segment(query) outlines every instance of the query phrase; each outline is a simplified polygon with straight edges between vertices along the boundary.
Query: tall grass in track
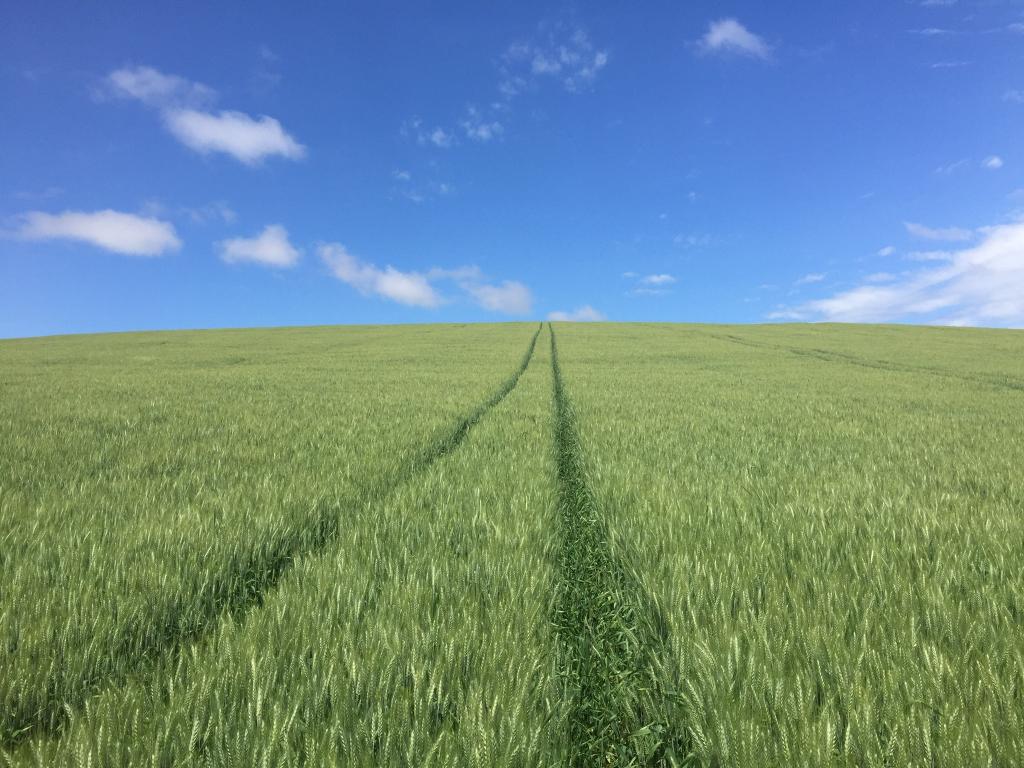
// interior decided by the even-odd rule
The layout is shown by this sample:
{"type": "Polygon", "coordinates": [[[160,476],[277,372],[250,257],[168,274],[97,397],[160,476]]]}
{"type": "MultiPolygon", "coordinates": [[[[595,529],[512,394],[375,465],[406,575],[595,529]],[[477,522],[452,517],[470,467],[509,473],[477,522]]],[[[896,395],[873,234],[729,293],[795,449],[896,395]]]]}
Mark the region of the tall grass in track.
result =
{"type": "Polygon", "coordinates": [[[300,557],[289,575],[260,607],[239,618],[223,616],[215,632],[149,673],[90,699],[57,742],[41,739],[24,744],[17,764],[48,766],[200,765],[209,766],[546,766],[564,763],[565,731],[551,618],[557,547],[553,457],[550,450],[550,360],[544,343],[511,392],[475,422],[458,445],[409,482],[347,514],[335,540],[317,557],[300,557]]]}
{"type": "Polygon", "coordinates": [[[555,333],[551,328],[551,349],[554,403],[554,433],[557,468],[561,547],[559,557],[559,596],[555,622],[561,645],[564,694],[570,703],[568,720],[569,766],[617,765],[664,765],[681,763],[687,750],[675,726],[671,698],[678,683],[668,651],[667,627],[658,607],[651,602],[610,544],[606,524],[589,488],[572,406],[565,388],[558,357],[555,333]]]}
{"type": "Polygon", "coordinates": [[[322,548],[336,533],[340,513],[380,494],[466,430],[466,407],[492,395],[532,332],[521,326],[485,329],[324,330],[163,334],[8,342],[0,345],[4,398],[0,408],[0,430],[7,437],[0,452],[0,607],[0,742],[12,745],[37,729],[52,733],[96,688],[131,674],[207,633],[222,615],[250,611],[302,553],[322,548]]]}
{"type": "Polygon", "coordinates": [[[1024,337],[1013,333],[905,328],[711,328],[679,326],[569,326],[559,332],[559,354],[586,451],[593,491],[605,511],[612,542],[643,554],[636,561],[639,580],[664,609],[683,687],[680,726],[686,730],[694,764],[725,766],[1007,766],[1020,764],[1024,749],[1024,474],[1024,394],[1009,386],[1024,369],[1024,337]],[[826,354],[792,354],[784,348],[813,349],[826,354]]]}

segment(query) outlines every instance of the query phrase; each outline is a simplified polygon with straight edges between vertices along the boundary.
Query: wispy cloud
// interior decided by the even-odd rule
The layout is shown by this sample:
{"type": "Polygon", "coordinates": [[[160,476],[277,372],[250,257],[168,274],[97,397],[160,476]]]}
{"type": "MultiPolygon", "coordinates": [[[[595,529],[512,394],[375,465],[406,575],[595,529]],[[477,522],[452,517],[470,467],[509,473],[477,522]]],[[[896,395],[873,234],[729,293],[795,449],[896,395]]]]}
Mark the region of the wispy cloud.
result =
{"type": "Polygon", "coordinates": [[[671,292],[671,286],[677,282],[677,277],[667,273],[660,273],[643,275],[630,271],[622,274],[623,279],[630,280],[633,284],[627,294],[635,296],[654,296],[667,294],[671,292]]]}
{"type": "Polygon", "coordinates": [[[661,273],[663,274],[653,274],[642,277],[638,282],[641,284],[646,285],[661,286],[674,284],[677,280],[673,275],[661,273]]]}
{"type": "Polygon", "coordinates": [[[946,258],[934,264],[896,276],[889,275],[882,281],[868,279],[858,286],[793,308],[784,308],[773,314],[775,318],[822,320],[849,322],[881,322],[911,320],[938,324],[1024,326],[1024,222],[981,229],[980,243],[946,254],[946,258]]]}
{"type": "Polygon", "coordinates": [[[237,218],[237,213],[226,202],[218,201],[199,207],[185,207],[178,209],[180,213],[186,216],[195,224],[204,224],[217,221],[229,224],[234,222],[237,218]]]}
{"type": "Polygon", "coordinates": [[[83,242],[114,253],[136,256],[157,256],[180,249],[181,243],[172,224],[152,217],[141,216],[107,209],[94,212],[66,211],[56,214],[37,211],[28,212],[17,217],[17,228],[9,234],[19,239],[36,241],[63,240],[83,242]]]}
{"type": "Polygon", "coordinates": [[[753,33],[735,18],[724,18],[710,23],[708,30],[698,43],[698,49],[705,53],[733,54],[765,60],[772,59],[772,49],[761,37],[753,33]]]}
{"type": "Polygon", "coordinates": [[[269,225],[264,228],[260,234],[251,238],[235,238],[222,241],[219,245],[222,259],[228,263],[248,262],[278,268],[286,268],[294,266],[300,258],[300,251],[290,243],[286,229],[280,225],[269,225]]]}
{"type": "Polygon", "coordinates": [[[97,95],[135,99],[149,106],[162,109],[173,108],[197,108],[211,104],[218,98],[215,90],[203,84],[190,81],[177,75],[166,74],[148,66],[118,68],[106,77],[103,90],[97,95]]]}
{"type": "Polygon", "coordinates": [[[1004,164],[1003,160],[1000,156],[992,155],[984,159],[982,163],[984,168],[991,170],[997,170],[1002,168],[1004,164]]]}
{"type": "Polygon", "coordinates": [[[417,204],[422,203],[433,197],[442,197],[452,194],[454,190],[451,183],[431,181],[424,182],[414,179],[411,172],[404,170],[394,170],[391,175],[396,183],[393,192],[417,204]]]}
{"type": "Polygon", "coordinates": [[[401,135],[411,139],[420,146],[431,146],[439,148],[449,148],[455,144],[455,139],[452,133],[439,126],[431,128],[425,126],[421,118],[415,117],[405,122],[401,129],[401,135]]]}
{"type": "Polygon", "coordinates": [[[897,275],[887,272],[878,272],[872,273],[864,277],[864,281],[870,283],[879,283],[890,282],[897,279],[897,275]]]}
{"type": "Polygon", "coordinates": [[[514,43],[504,52],[499,93],[506,99],[511,99],[531,86],[545,79],[552,79],[560,83],[566,91],[575,92],[590,87],[609,61],[608,51],[595,47],[585,29],[561,24],[546,23],[541,25],[540,33],[537,38],[514,43]]]}
{"type": "Polygon", "coordinates": [[[826,275],[823,273],[811,273],[803,276],[794,282],[794,286],[803,286],[822,282],[826,279],[826,275]]]}
{"type": "Polygon", "coordinates": [[[423,272],[399,270],[390,265],[381,268],[372,263],[364,261],[349,253],[345,246],[339,243],[327,243],[319,246],[318,253],[334,276],[367,296],[376,296],[405,305],[426,308],[436,308],[449,302],[435,284],[441,282],[452,284],[474,303],[488,311],[517,316],[528,315],[532,310],[532,295],[528,287],[520,282],[507,280],[497,284],[488,283],[478,266],[468,266],[452,269],[434,268],[423,272]]]}
{"type": "Polygon", "coordinates": [[[474,298],[481,307],[487,310],[509,315],[527,315],[531,312],[533,299],[530,291],[524,284],[514,281],[505,281],[498,285],[492,285],[484,283],[475,283],[470,281],[462,284],[463,289],[474,298]]]}
{"type": "Polygon", "coordinates": [[[40,201],[52,199],[62,195],[66,192],[63,187],[55,186],[51,186],[36,190],[23,190],[15,192],[11,195],[16,199],[24,201],[40,201]]]}
{"type": "Polygon", "coordinates": [[[939,166],[934,169],[934,173],[941,175],[949,175],[967,166],[970,161],[966,158],[964,158],[945,165],[939,166]]]}
{"type": "Polygon", "coordinates": [[[715,244],[715,238],[709,234],[677,234],[673,239],[673,243],[678,246],[686,248],[703,248],[711,246],[715,244]]]}
{"type": "Polygon", "coordinates": [[[973,231],[958,227],[932,228],[918,223],[910,222],[905,222],[904,225],[907,232],[914,237],[927,240],[953,242],[970,240],[973,236],[973,231]]]}
{"type": "Polygon", "coordinates": [[[498,79],[495,96],[483,106],[469,104],[460,118],[428,128],[419,116],[407,121],[401,127],[401,134],[421,146],[447,148],[460,144],[460,138],[475,143],[486,143],[502,138],[506,131],[506,124],[514,103],[522,94],[539,89],[545,83],[558,83],[565,91],[576,93],[589,90],[609,61],[609,51],[596,47],[583,27],[558,23],[544,22],[533,37],[510,44],[499,58],[498,79]]]}
{"type": "Polygon", "coordinates": [[[495,119],[486,119],[476,107],[469,106],[466,115],[460,123],[467,137],[474,141],[484,143],[500,137],[503,133],[503,125],[495,119]]]}
{"type": "Polygon", "coordinates": [[[267,158],[277,156],[295,160],[303,158],[307,151],[274,118],[264,115],[256,118],[238,111],[208,112],[208,105],[216,100],[216,92],[207,86],[189,81],[179,76],[166,74],[150,67],[135,67],[116,70],[108,75],[105,81],[105,94],[117,97],[134,99],[158,110],[168,131],[187,147],[201,154],[224,153],[248,165],[257,165],[267,158]]]}
{"type": "Polygon", "coordinates": [[[1024,104],[1024,91],[1020,90],[1007,90],[1003,96],[1003,100],[1007,102],[1014,103],[1024,104]]]}
{"type": "Polygon", "coordinates": [[[877,255],[881,257],[887,257],[892,256],[896,251],[896,247],[889,245],[882,248],[877,251],[877,255]]]}
{"type": "Polygon", "coordinates": [[[553,321],[584,322],[597,322],[606,320],[604,314],[589,305],[585,305],[570,311],[554,311],[548,314],[547,319],[553,321]]]}

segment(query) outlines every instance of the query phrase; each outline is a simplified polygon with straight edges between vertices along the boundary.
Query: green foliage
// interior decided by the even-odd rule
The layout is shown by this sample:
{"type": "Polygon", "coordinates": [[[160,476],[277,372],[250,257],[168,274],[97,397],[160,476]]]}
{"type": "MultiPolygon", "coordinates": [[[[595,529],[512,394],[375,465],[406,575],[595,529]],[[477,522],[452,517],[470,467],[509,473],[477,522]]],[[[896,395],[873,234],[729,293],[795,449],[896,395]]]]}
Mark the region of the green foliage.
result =
{"type": "Polygon", "coordinates": [[[1024,397],[1024,339],[1019,333],[911,328],[612,326],[576,326],[558,330],[561,362],[576,411],[593,492],[605,511],[614,546],[632,563],[644,588],[664,611],[682,685],[678,699],[695,763],[727,766],[978,766],[1019,764],[1024,748],[1024,397]]]}
{"type": "Polygon", "coordinates": [[[683,766],[979,766],[1019,764],[1024,743],[1024,337],[1014,332],[889,327],[612,325],[533,324],[131,334],[1,342],[0,354],[0,765],[683,766]]]}
{"type": "Polygon", "coordinates": [[[206,633],[224,613],[243,613],[258,604],[299,555],[316,552],[330,541],[349,512],[390,489],[466,430],[467,404],[485,400],[507,374],[534,330],[507,326],[494,328],[297,330],[104,336],[5,343],[1,429],[9,437],[0,453],[0,530],[3,536],[0,621],[0,743],[12,744],[36,731],[54,732],[91,691],[151,664],[206,633]]]}

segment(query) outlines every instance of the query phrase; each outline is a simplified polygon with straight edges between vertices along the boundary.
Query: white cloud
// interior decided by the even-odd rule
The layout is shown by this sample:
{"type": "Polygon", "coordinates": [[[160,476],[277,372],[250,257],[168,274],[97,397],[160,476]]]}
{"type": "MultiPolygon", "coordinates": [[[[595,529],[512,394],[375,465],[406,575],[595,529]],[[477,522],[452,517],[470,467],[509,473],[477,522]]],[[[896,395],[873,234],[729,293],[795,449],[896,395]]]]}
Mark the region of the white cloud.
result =
{"type": "Polygon", "coordinates": [[[415,272],[402,272],[388,265],[383,270],[371,263],[363,262],[349,253],[343,244],[330,243],[319,246],[319,255],[338,279],[350,285],[364,295],[376,295],[405,305],[432,308],[439,306],[443,300],[431,285],[426,276],[415,272]]]}
{"type": "Polygon", "coordinates": [[[267,116],[254,117],[238,111],[209,112],[204,107],[215,100],[217,94],[207,86],[173,75],[169,75],[149,67],[116,69],[105,80],[109,92],[122,97],[135,99],[160,111],[166,128],[182,143],[201,154],[222,152],[250,165],[256,165],[268,157],[279,156],[295,160],[303,158],[307,151],[274,118],[267,116]]]}
{"type": "Polygon", "coordinates": [[[794,285],[800,286],[818,283],[823,281],[826,279],[826,275],[822,273],[810,273],[802,277],[795,281],[794,285]]]}
{"type": "Polygon", "coordinates": [[[192,82],[178,76],[165,74],[151,67],[140,66],[121,68],[110,73],[105,80],[106,92],[118,97],[136,99],[150,106],[161,108],[172,107],[197,107],[212,103],[216,98],[216,92],[204,84],[192,82]]]}
{"type": "Polygon", "coordinates": [[[517,281],[505,281],[497,285],[487,283],[479,267],[472,265],[451,269],[433,268],[426,273],[426,278],[430,281],[446,280],[453,281],[479,306],[489,311],[512,315],[528,315],[532,310],[532,294],[527,286],[517,281]]]}
{"type": "Polygon", "coordinates": [[[192,222],[198,224],[204,224],[214,221],[218,221],[229,224],[234,222],[237,218],[236,212],[226,203],[222,201],[217,201],[201,207],[184,207],[180,209],[180,213],[187,215],[192,222]]]}
{"type": "Polygon", "coordinates": [[[443,281],[453,282],[472,301],[485,310],[510,315],[526,315],[532,311],[532,294],[526,285],[516,281],[505,281],[499,284],[486,283],[482,271],[477,266],[465,266],[452,269],[433,268],[424,272],[402,272],[389,265],[382,269],[371,263],[365,262],[350,254],[342,244],[328,243],[319,246],[318,253],[336,277],[352,286],[364,295],[382,297],[402,304],[427,308],[435,308],[449,302],[437,289],[434,284],[443,281]]]}
{"type": "Polygon", "coordinates": [[[201,154],[221,152],[231,155],[245,164],[254,165],[268,157],[277,155],[292,159],[300,159],[305,156],[305,148],[286,132],[276,119],[266,116],[255,119],[244,113],[231,111],[222,111],[217,114],[188,109],[165,112],[165,121],[172,134],[187,146],[201,154]]]}
{"type": "Polygon", "coordinates": [[[460,123],[467,137],[475,141],[484,143],[501,136],[504,130],[502,124],[496,120],[486,120],[477,108],[470,106],[467,110],[466,116],[460,123]]]}
{"type": "Polygon", "coordinates": [[[461,144],[460,136],[477,143],[487,143],[501,138],[505,132],[513,101],[524,92],[537,89],[542,82],[555,80],[568,92],[580,92],[589,88],[610,60],[608,52],[595,47],[584,29],[560,24],[541,24],[539,34],[526,41],[513,43],[502,53],[499,63],[497,97],[481,108],[470,104],[461,118],[427,129],[418,116],[408,120],[401,126],[401,135],[416,142],[419,146],[453,147],[461,144]]]}
{"type": "Polygon", "coordinates": [[[643,277],[638,281],[644,285],[648,285],[657,286],[673,284],[678,281],[675,277],[669,274],[652,274],[643,277]]]}
{"type": "Polygon", "coordinates": [[[498,285],[466,283],[462,286],[477,302],[480,306],[487,310],[512,315],[526,315],[530,313],[532,308],[532,296],[530,291],[524,284],[514,281],[506,281],[498,285]]]}
{"type": "Polygon", "coordinates": [[[687,248],[702,248],[711,246],[715,244],[715,238],[709,234],[690,234],[686,235],[682,234],[678,234],[672,239],[675,245],[687,248]]]}
{"type": "Polygon", "coordinates": [[[890,245],[882,248],[877,251],[877,255],[881,257],[887,257],[891,256],[896,252],[896,248],[890,245]]]}
{"type": "Polygon", "coordinates": [[[157,256],[180,248],[181,243],[172,224],[161,220],[107,209],[95,212],[67,211],[57,214],[34,211],[19,216],[20,225],[13,235],[21,239],[42,241],[63,239],[84,242],[115,253],[139,256],[157,256]]]}
{"type": "Polygon", "coordinates": [[[937,241],[957,242],[969,240],[973,237],[973,233],[967,229],[957,227],[939,228],[931,228],[918,223],[909,222],[905,222],[906,231],[911,235],[918,238],[937,241]]]}
{"type": "Polygon", "coordinates": [[[338,280],[351,286],[364,296],[378,296],[399,303],[431,309],[450,302],[436,289],[435,284],[443,282],[452,283],[478,306],[491,312],[521,315],[531,312],[534,299],[527,287],[516,281],[506,281],[498,285],[488,284],[478,266],[462,266],[451,269],[434,267],[424,272],[411,271],[403,272],[388,264],[382,269],[375,264],[357,259],[340,243],[326,243],[316,250],[338,280]]]}
{"type": "Polygon", "coordinates": [[[1003,167],[1004,163],[1001,157],[994,155],[985,158],[982,164],[986,169],[997,170],[1003,167]]]}
{"type": "Polygon", "coordinates": [[[503,55],[502,79],[499,85],[499,92],[506,100],[514,97],[538,80],[551,77],[559,80],[564,88],[571,92],[578,92],[590,86],[609,61],[608,51],[595,48],[586,31],[581,28],[570,29],[563,25],[545,25],[543,29],[543,39],[516,43],[510,46],[503,55]]]}
{"type": "Polygon", "coordinates": [[[933,251],[913,251],[906,254],[906,259],[912,261],[924,262],[937,261],[951,261],[953,253],[949,251],[931,250],[933,251]]]}
{"type": "Polygon", "coordinates": [[[699,42],[700,49],[707,53],[731,53],[766,60],[771,59],[771,48],[762,38],[748,30],[744,25],[734,18],[725,18],[713,22],[709,25],[709,29],[699,42]]]}
{"type": "Polygon", "coordinates": [[[864,277],[865,282],[874,283],[890,282],[898,277],[895,274],[886,272],[875,272],[864,277]]]}
{"type": "Polygon", "coordinates": [[[865,283],[827,298],[813,301],[791,310],[784,310],[797,318],[849,322],[882,322],[908,320],[938,324],[1024,326],[1024,222],[981,229],[982,239],[978,244],[948,254],[948,258],[931,266],[908,272],[881,285],[865,283]]]}
{"type": "Polygon", "coordinates": [[[236,238],[225,240],[220,243],[221,257],[227,263],[250,262],[273,267],[284,268],[293,266],[299,261],[300,253],[289,241],[286,229],[280,225],[269,225],[264,228],[260,234],[252,238],[236,238]]]}
{"type": "Polygon", "coordinates": [[[401,129],[401,134],[405,137],[411,138],[420,146],[432,145],[441,148],[448,148],[454,145],[455,141],[452,134],[439,126],[429,130],[424,128],[421,118],[414,118],[405,122],[401,129]]]}
{"type": "Polygon", "coordinates": [[[585,322],[597,322],[606,320],[606,317],[599,311],[589,305],[584,305],[570,312],[562,311],[552,311],[546,319],[554,321],[585,322]]]}
{"type": "Polygon", "coordinates": [[[451,146],[453,137],[441,128],[437,127],[427,135],[427,140],[436,146],[444,148],[451,146]]]}
{"type": "Polygon", "coordinates": [[[965,158],[959,160],[946,165],[937,167],[934,169],[934,173],[942,175],[949,175],[960,169],[965,167],[969,164],[969,160],[965,158]]]}
{"type": "Polygon", "coordinates": [[[677,278],[670,274],[662,273],[643,275],[631,271],[623,273],[622,278],[634,281],[632,288],[628,291],[628,295],[635,296],[659,296],[668,294],[672,292],[670,287],[677,282],[677,278]]]}

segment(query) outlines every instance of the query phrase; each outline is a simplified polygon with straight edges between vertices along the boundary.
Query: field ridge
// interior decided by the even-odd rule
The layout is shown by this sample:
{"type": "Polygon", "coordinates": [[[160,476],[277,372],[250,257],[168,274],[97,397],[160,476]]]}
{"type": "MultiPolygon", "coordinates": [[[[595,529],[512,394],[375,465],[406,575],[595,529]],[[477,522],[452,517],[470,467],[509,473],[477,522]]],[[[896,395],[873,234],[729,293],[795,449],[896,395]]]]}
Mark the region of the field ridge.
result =
{"type": "Polygon", "coordinates": [[[834,350],[819,348],[804,348],[787,346],[752,340],[729,334],[708,334],[714,338],[753,348],[782,351],[801,357],[817,359],[827,362],[846,364],[877,370],[916,374],[925,374],[977,384],[1020,391],[1024,391],[1024,382],[1007,375],[996,376],[979,373],[972,374],[962,373],[931,367],[866,358],[834,350]]]}
{"type": "Polygon", "coordinates": [[[587,481],[575,416],[567,394],[558,359],[554,329],[549,322],[554,390],[554,427],[561,547],[558,557],[560,592],[556,604],[555,626],[560,645],[562,680],[570,703],[568,721],[569,764],[573,766],[614,765],[666,765],[682,759],[689,751],[672,711],[679,680],[669,652],[668,623],[620,555],[613,551],[606,524],[587,481]]]}
{"type": "MultiPolygon", "coordinates": [[[[173,611],[164,633],[143,654],[135,653],[136,662],[123,669],[82,680],[77,696],[59,699],[53,691],[42,701],[25,701],[23,707],[3,714],[0,724],[0,748],[14,749],[33,736],[57,737],[77,709],[99,688],[142,670],[162,657],[176,653],[187,643],[198,640],[214,629],[222,615],[242,616],[262,604],[266,595],[284,580],[297,558],[318,554],[336,538],[340,526],[339,503],[321,499],[316,502],[313,525],[295,529],[264,547],[251,552],[237,567],[212,579],[204,595],[198,596],[204,604],[203,620],[186,626],[175,625],[173,611]]],[[[543,325],[539,324],[519,365],[489,397],[456,422],[454,426],[383,483],[377,479],[358,486],[348,501],[357,505],[398,488],[456,449],[473,427],[514,389],[531,361],[543,325]]],[[[135,636],[124,639],[125,650],[137,648],[135,636]]]]}

